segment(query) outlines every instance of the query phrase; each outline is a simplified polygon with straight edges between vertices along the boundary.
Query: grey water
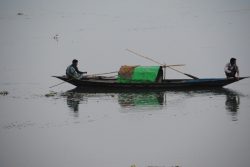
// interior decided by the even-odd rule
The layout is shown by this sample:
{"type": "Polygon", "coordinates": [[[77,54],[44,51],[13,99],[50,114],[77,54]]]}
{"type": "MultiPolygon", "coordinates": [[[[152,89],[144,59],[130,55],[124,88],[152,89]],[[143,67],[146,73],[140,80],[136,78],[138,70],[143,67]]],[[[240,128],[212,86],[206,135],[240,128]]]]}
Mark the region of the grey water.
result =
{"type": "MultiPolygon", "coordinates": [[[[89,93],[74,91],[74,86],[65,83],[52,88],[48,88],[62,82],[50,76],[64,74],[66,68],[74,58],[79,59],[79,69],[89,74],[102,73],[119,70],[121,65],[158,65],[154,63],[125,51],[128,47],[159,62],[169,64],[186,64],[176,69],[201,78],[224,77],[223,67],[234,56],[240,69],[240,76],[249,76],[250,48],[250,2],[246,0],[233,1],[229,0],[180,1],[176,0],[130,0],[126,1],[118,0],[97,1],[77,0],[70,1],[62,0],[16,0],[10,1],[0,0],[0,91],[5,93],[0,93],[0,167],[54,167],[83,166],[94,167],[98,166],[107,167],[171,167],[175,166],[188,167],[207,167],[216,166],[225,167],[250,166],[250,102],[250,79],[246,79],[216,90],[194,90],[145,92],[95,93],[89,93]]],[[[175,72],[170,69],[166,73],[166,78],[187,78],[187,76],[175,72]]]]}

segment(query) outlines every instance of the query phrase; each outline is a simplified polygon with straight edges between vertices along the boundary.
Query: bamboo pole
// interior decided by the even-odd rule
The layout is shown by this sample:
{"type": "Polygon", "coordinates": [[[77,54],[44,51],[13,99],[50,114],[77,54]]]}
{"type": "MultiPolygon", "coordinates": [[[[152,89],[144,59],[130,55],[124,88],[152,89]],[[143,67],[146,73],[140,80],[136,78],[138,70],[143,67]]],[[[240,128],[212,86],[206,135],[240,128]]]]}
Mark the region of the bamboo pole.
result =
{"type": "MultiPolygon", "coordinates": [[[[164,69],[164,71],[166,67],[167,67],[177,72],[185,75],[189,77],[194,79],[198,79],[198,77],[194,76],[193,75],[182,72],[172,67],[173,66],[184,66],[184,64],[169,65],[166,65],[158,62],[152,59],[145,56],[134,51],[130,49],[125,49],[128,51],[136,55],[144,58],[151,61],[156,63],[162,66],[164,69]]],[[[164,77],[165,79],[165,76],[164,77]]]]}

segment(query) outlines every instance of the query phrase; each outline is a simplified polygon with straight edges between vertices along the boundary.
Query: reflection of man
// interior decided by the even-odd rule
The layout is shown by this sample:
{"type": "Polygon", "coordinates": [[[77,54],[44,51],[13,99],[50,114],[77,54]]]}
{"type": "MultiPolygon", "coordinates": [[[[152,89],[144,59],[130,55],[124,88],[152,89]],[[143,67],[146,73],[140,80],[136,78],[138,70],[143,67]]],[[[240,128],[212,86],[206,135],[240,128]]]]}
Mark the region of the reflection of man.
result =
{"type": "Polygon", "coordinates": [[[70,109],[72,109],[76,114],[79,110],[79,101],[73,100],[69,98],[67,98],[67,104],[70,109]]]}
{"type": "Polygon", "coordinates": [[[82,100],[83,102],[83,96],[81,94],[73,92],[68,92],[65,94],[67,97],[67,104],[70,109],[74,112],[74,116],[77,117],[79,116],[79,112],[78,114],[79,109],[79,105],[82,100]]]}
{"type": "Polygon", "coordinates": [[[233,121],[237,121],[237,113],[239,108],[240,102],[240,97],[236,94],[232,92],[230,92],[226,94],[226,96],[227,94],[225,103],[226,107],[226,110],[232,115],[232,119],[233,121]]]}

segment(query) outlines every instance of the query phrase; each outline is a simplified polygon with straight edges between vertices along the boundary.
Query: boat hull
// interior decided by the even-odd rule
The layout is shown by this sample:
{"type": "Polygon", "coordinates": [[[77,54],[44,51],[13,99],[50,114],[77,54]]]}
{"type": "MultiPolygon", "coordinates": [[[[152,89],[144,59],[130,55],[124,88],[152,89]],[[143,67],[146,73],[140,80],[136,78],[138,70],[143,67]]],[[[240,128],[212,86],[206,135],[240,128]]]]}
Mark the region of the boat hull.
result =
{"type": "Polygon", "coordinates": [[[184,89],[199,89],[216,88],[220,88],[248,77],[241,77],[238,79],[232,78],[226,79],[228,78],[215,78],[193,79],[172,79],[164,80],[160,83],[120,83],[118,82],[114,79],[108,79],[100,77],[92,79],[87,78],[79,80],[75,79],[68,79],[67,77],[63,76],[53,76],[71,84],[74,85],[79,88],[89,90],[118,90],[122,91],[133,90],[156,90],[158,89],[163,90],[184,89]]]}

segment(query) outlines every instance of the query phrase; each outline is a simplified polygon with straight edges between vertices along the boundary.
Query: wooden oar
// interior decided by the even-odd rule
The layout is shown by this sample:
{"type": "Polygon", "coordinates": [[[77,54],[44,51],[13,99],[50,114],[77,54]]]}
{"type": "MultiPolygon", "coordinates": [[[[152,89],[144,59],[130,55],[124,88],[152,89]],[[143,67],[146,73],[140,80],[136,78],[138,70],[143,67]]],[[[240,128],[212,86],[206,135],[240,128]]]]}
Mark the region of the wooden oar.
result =
{"type": "Polygon", "coordinates": [[[118,71],[111,71],[113,72],[100,73],[95,74],[85,75],[86,76],[92,76],[103,75],[115,73],[118,73],[118,71]]]}
{"type": "Polygon", "coordinates": [[[64,81],[60,83],[52,86],[48,88],[52,88],[60,85],[66,82],[67,81],[64,81]]]}
{"type": "Polygon", "coordinates": [[[152,59],[138,53],[129,49],[125,49],[128,51],[136,55],[151,61],[156,63],[157,64],[164,66],[163,65],[163,64],[156,61],[152,59]]]}
{"type": "Polygon", "coordinates": [[[67,82],[72,80],[77,78],[72,78],[66,81],[64,81],[58,84],[54,85],[48,88],[52,88],[60,85],[67,82]]]}
{"type": "Polygon", "coordinates": [[[193,76],[193,75],[182,72],[174,68],[170,67],[167,67],[175,71],[185,75],[191,78],[196,79],[200,79],[197,77],[193,76]]]}
{"type": "Polygon", "coordinates": [[[138,53],[129,49],[125,49],[128,51],[138,56],[142,57],[158,64],[164,67],[165,69],[167,67],[175,71],[185,75],[191,78],[195,79],[199,79],[199,78],[194,76],[190,74],[185,73],[175,69],[176,68],[170,67],[173,66],[183,66],[183,64],[171,65],[165,65],[154,60],[138,53]]]}
{"type": "Polygon", "coordinates": [[[185,64],[179,64],[169,65],[163,64],[154,60],[150,58],[140,54],[136,52],[129,49],[125,49],[128,51],[136,55],[144,58],[156,63],[157,64],[158,64],[164,67],[177,66],[185,66],[185,64]]]}

